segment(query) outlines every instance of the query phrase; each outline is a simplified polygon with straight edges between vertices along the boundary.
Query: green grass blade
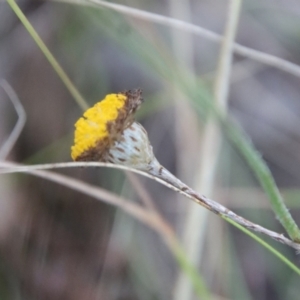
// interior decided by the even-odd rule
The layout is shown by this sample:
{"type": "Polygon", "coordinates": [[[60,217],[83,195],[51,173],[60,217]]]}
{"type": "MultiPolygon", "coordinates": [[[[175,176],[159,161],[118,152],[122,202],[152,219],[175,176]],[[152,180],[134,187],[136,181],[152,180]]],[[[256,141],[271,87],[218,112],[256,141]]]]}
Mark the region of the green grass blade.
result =
{"type": "Polygon", "coordinates": [[[212,299],[211,298],[203,279],[202,278],[193,265],[189,262],[183,249],[178,243],[174,244],[174,242],[171,248],[173,253],[175,257],[179,266],[180,266],[181,270],[185,272],[191,282],[195,292],[199,299],[204,300],[212,299]]]}
{"type": "Polygon", "coordinates": [[[246,234],[259,243],[264,247],[270,252],[278,258],[291,269],[298,275],[300,276],[300,269],[295,265],[288,259],[278,251],[270,245],[264,241],[256,235],[247,229],[231,220],[232,219],[227,218],[224,216],[222,216],[222,218],[246,234]]]}
{"type": "Polygon", "coordinates": [[[43,53],[58,75],[78,104],[85,111],[89,106],[72,82],[52,54],[37,33],[17,4],[14,0],[7,0],[8,3],[21,22],[43,53]]]}
{"type": "Polygon", "coordinates": [[[250,141],[244,135],[240,129],[235,125],[228,121],[225,121],[226,132],[237,148],[244,157],[255,174],[267,195],[270,201],[272,208],[281,224],[286,230],[288,234],[294,242],[300,242],[300,232],[298,227],[296,223],[289,212],[285,204],[273,177],[269,169],[266,164],[263,160],[260,155],[254,148],[250,141]]]}

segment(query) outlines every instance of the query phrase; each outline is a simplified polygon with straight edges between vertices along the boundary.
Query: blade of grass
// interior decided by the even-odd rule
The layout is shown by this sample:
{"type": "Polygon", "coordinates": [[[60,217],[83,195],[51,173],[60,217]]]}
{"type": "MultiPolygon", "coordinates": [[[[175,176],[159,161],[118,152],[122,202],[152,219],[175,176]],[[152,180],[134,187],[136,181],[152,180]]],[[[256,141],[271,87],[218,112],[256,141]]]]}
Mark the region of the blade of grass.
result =
{"type": "Polygon", "coordinates": [[[40,37],[21,10],[17,4],[14,0],[7,0],[7,2],[10,6],[21,22],[33,39],[45,56],[69,91],[80,107],[85,110],[89,107],[87,103],[77,89],[68,76],[54,57],[40,37]]]}
{"type": "MultiPolygon", "coordinates": [[[[193,261],[189,262],[188,258],[190,259],[183,247],[180,244],[177,238],[173,232],[170,233],[172,234],[168,234],[168,240],[169,246],[172,250],[173,254],[174,254],[179,265],[184,272],[183,273],[191,284],[191,288],[195,291],[196,295],[198,295],[199,299],[211,299],[204,281],[200,276],[195,267],[190,267],[197,265],[193,261]],[[201,283],[200,278],[202,281],[201,283]]],[[[163,223],[167,226],[171,227],[164,219],[156,208],[153,201],[152,201],[150,196],[141,184],[137,178],[128,172],[126,172],[130,175],[129,177],[132,183],[137,189],[138,193],[143,200],[144,203],[150,210],[155,212],[161,219],[163,223]]],[[[175,294],[178,292],[176,288],[175,294]]]]}
{"type": "Polygon", "coordinates": [[[264,241],[256,235],[247,229],[242,226],[231,220],[226,217],[222,216],[223,219],[227,221],[231,224],[237,228],[256,241],[264,247],[274,255],[278,258],[291,269],[300,276],[300,269],[288,259],[278,251],[270,245],[264,241]]]}
{"type": "MultiPolygon", "coordinates": [[[[186,252],[180,244],[171,226],[160,213],[157,209],[153,200],[146,189],[135,175],[129,172],[125,172],[135,190],[142,200],[144,204],[150,211],[154,211],[161,219],[162,223],[164,223],[166,227],[166,231],[168,232],[168,243],[170,248],[172,248],[172,251],[175,256],[180,268],[184,272],[181,272],[187,279],[191,284],[192,290],[198,295],[199,299],[209,299],[211,298],[207,290],[207,288],[203,279],[201,284],[199,286],[199,278],[194,276],[201,276],[197,272],[195,268],[191,268],[190,266],[195,264],[189,261],[190,259],[186,252]]],[[[176,294],[176,289],[174,293],[176,294]]]]}
{"type": "Polygon", "coordinates": [[[225,245],[224,250],[223,250],[227,258],[226,260],[227,268],[232,276],[227,276],[227,280],[226,284],[230,292],[230,299],[234,299],[253,300],[250,290],[247,284],[246,279],[245,273],[248,271],[243,268],[241,258],[238,254],[239,249],[237,249],[233,239],[233,234],[229,233],[230,226],[226,226],[224,229],[227,237],[225,245]]]}
{"type": "Polygon", "coordinates": [[[299,228],[288,210],[281,195],[273,177],[269,169],[266,164],[263,160],[260,155],[254,148],[249,139],[248,140],[237,126],[230,122],[224,122],[224,127],[228,135],[233,142],[236,147],[244,157],[255,174],[261,184],[269,199],[273,210],[275,212],[276,216],[289,235],[293,241],[299,243],[300,241],[300,233],[299,228]]]}

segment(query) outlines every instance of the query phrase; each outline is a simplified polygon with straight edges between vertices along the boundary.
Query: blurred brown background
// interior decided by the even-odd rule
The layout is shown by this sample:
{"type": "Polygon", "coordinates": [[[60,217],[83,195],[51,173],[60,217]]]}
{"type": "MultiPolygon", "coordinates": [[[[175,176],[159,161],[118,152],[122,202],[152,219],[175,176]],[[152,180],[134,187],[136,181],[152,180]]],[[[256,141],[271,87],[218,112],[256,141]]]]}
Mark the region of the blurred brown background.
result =
{"type": "MultiPolygon", "coordinates": [[[[62,186],[27,175],[1,175],[0,187],[0,299],[127,299],[178,299],[181,272],[169,251],[157,234],[120,210],[62,186]]],[[[106,94],[139,87],[143,89],[145,103],[137,117],[147,130],[157,157],[161,163],[187,183],[199,191],[203,160],[203,139],[205,128],[205,109],[201,98],[211,99],[220,45],[204,38],[101,8],[97,9],[77,4],[50,1],[46,2],[22,0],[18,4],[46,44],[90,105],[103,98],[106,94]],[[181,77],[188,81],[196,81],[196,91],[180,83],[181,77]]],[[[147,179],[139,178],[162,214],[172,225],[187,250],[190,246],[184,237],[189,210],[201,210],[201,220],[193,226],[193,234],[200,232],[196,251],[198,258],[196,265],[212,294],[211,299],[299,299],[299,277],[258,244],[217,217],[162,186],[147,179]]],[[[42,53],[7,4],[2,0],[0,7],[0,78],[8,81],[20,99],[28,116],[25,127],[8,159],[26,164],[70,161],[70,147],[72,143],[74,123],[82,112],[42,53]]],[[[300,78],[278,69],[235,54],[233,66],[228,107],[229,115],[235,118],[248,135],[269,166],[295,218],[299,224],[300,174],[300,78]]],[[[293,0],[278,1],[274,0],[252,1],[246,0],[243,4],[236,38],[238,43],[285,59],[300,65],[300,2],[293,0]]],[[[283,230],[270,208],[268,200],[242,157],[223,135],[210,196],[251,220],[278,232],[283,230]]],[[[147,11],[179,18],[221,34],[224,32],[228,2],[219,0],[181,1],[131,1],[121,3],[147,11]]],[[[104,169],[70,169],[59,172],[102,187],[136,201],[141,200],[122,171],[104,169]]],[[[0,94],[0,142],[4,143],[17,120],[16,113],[2,88],[0,94]]],[[[262,237],[298,265],[299,259],[292,250],[262,237]]],[[[182,300],[197,299],[193,295],[182,300]]]]}

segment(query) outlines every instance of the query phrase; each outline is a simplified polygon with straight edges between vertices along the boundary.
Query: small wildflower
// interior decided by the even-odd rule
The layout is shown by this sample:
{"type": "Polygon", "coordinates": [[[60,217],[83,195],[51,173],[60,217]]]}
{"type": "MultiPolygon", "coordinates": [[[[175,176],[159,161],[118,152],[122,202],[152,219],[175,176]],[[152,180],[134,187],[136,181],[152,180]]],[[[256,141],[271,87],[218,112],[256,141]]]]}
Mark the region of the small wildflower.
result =
{"type": "Polygon", "coordinates": [[[105,99],[96,104],[85,112],[83,116],[75,123],[75,133],[74,144],[71,149],[71,156],[74,161],[97,161],[108,162],[130,166],[138,169],[145,170],[149,169],[152,161],[156,161],[145,129],[138,123],[134,121],[134,114],[142,103],[141,90],[139,89],[116,94],[108,94],[105,99]]]}
{"type": "Polygon", "coordinates": [[[232,220],[248,229],[268,235],[275,240],[293,247],[299,252],[299,243],[296,243],[286,238],[281,234],[275,233],[247,220],[231,211],[219,203],[199,194],[181,181],[162,166],[160,164],[155,157],[146,131],[141,124],[134,121],[133,115],[140,106],[142,102],[141,91],[139,89],[116,94],[107,95],[104,100],[96,104],[85,112],[83,116],[75,123],[75,135],[74,144],[71,148],[71,155],[73,160],[78,161],[98,161],[124,165],[144,171],[153,178],[167,186],[191,199],[197,203],[218,215],[232,220]]]}

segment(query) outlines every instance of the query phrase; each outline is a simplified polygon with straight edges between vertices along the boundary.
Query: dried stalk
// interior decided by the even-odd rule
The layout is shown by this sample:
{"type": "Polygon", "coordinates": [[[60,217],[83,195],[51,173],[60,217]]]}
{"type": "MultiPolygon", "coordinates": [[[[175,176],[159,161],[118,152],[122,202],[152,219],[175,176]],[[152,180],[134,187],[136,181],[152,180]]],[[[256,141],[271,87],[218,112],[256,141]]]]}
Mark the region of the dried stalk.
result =
{"type": "Polygon", "coordinates": [[[10,100],[13,105],[18,116],[18,118],[17,122],[14,127],[9,136],[1,147],[0,150],[0,159],[5,159],[13,148],[23,129],[26,121],[26,113],[22,104],[14,90],[6,80],[0,80],[0,85],[3,89],[7,95],[9,100],[10,100]]]}
{"type": "Polygon", "coordinates": [[[300,244],[294,242],[287,238],[282,234],[269,230],[242,217],[238,215],[221,204],[210,199],[205,196],[198,193],[188,186],[182,182],[175,176],[162,166],[161,168],[157,169],[153,169],[149,172],[158,179],[161,179],[163,184],[172,189],[191,199],[202,206],[214,213],[222,217],[228,218],[250,230],[266,235],[280,243],[287,245],[295,249],[299,252],[300,250],[300,244]]]}
{"type": "MultiPolygon", "coordinates": [[[[24,172],[62,185],[83,193],[103,202],[121,209],[134,218],[155,231],[159,234],[179,265],[186,273],[192,283],[196,293],[199,297],[199,299],[209,299],[207,290],[203,280],[192,265],[187,260],[183,250],[170,224],[166,221],[164,219],[155,207],[151,199],[144,201],[147,207],[146,208],[125,199],[108,191],[73,178],[63,175],[51,172],[40,170],[43,169],[52,169],[50,164],[44,165],[27,167],[23,167],[24,172]]],[[[16,170],[16,164],[11,162],[4,162],[0,161],[0,168],[8,168],[5,170],[16,170]]],[[[137,190],[142,198],[148,197],[142,187],[140,184],[137,190]]],[[[59,168],[57,167],[68,164],[70,163],[64,163],[60,164],[53,164],[53,168],[59,168]]],[[[1,173],[11,173],[5,171],[1,173]]],[[[107,167],[111,167],[109,163],[107,167]]],[[[135,185],[138,185],[135,180],[135,185]]]]}
{"type": "Polygon", "coordinates": [[[31,171],[36,170],[65,168],[78,167],[107,167],[131,171],[152,179],[181,194],[192,200],[216,214],[222,217],[230,219],[248,229],[268,236],[274,240],[291,247],[300,252],[300,244],[294,242],[287,238],[282,234],[269,230],[242,217],[238,215],[219,203],[199,194],[182,182],[162,166],[149,170],[149,172],[142,171],[125,166],[108,163],[92,162],[71,162],[63,163],[45,164],[29,166],[11,167],[8,162],[0,162],[0,174],[16,173],[21,172],[29,173],[31,171]]]}
{"type": "Polygon", "coordinates": [[[88,104],[72,82],[68,76],[55,58],[45,44],[21,10],[18,5],[14,0],[6,0],[9,5],[33,39],[45,56],[64,84],[79,106],[84,110],[88,108],[88,104]]]}
{"type": "MultiPolygon", "coordinates": [[[[124,5],[101,0],[51,0],[53,1],[70,3],[101,8],[104,7],[133,17],[178,29],[203,37],[214,42],[221,42],[223,38],[221,35],[201,27],[181,20],[149,12],[124,5]]],[[[238,54],[259,62],[279,69],[295,76],[300,77],[300,66],[296,64],[276,56],[253,49],[247,47],[237,43],[235,43],[233,47],[233,51],[238,54]]]]}

